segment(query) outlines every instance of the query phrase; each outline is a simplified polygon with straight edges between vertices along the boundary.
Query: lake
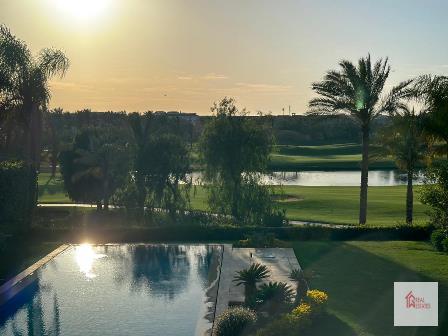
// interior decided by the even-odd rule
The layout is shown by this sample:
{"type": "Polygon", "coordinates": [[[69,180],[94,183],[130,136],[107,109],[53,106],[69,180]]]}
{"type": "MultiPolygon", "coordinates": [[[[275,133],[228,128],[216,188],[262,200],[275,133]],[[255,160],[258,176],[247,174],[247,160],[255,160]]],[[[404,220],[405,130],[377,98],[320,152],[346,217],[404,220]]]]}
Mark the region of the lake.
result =
{"type": "MultiPolygon", "coordinates": [[[[273,185],[279,185],[318,186],[356,186],[360,185],[361,171],[304,171],[302,172],[273,172],[272,175],[263,175],[263,180],[267,183],[273,185]]],[[[389,186],[406,185],[407,182],[406,175],[396,170],[376,170],[372,171],[369,171],[369,186],[389,186]]],[[[191,174],[196,185],[200,181],[202,174],[199,172],[195,172],[191,174]]],[[[423,184],[424,178],[423,174],[419,174],[414,180],[415,185],[423,184]]]]}

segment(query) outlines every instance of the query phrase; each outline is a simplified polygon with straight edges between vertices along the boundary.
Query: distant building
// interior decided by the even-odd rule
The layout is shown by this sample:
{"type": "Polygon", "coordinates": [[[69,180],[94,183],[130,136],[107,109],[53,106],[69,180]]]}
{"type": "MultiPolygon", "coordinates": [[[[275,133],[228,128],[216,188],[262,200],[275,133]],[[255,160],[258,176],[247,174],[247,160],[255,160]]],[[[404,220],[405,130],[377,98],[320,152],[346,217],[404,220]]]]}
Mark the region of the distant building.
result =
{"type": "Polygon", "coordinates": [[[195,113],[190,113],[178,111],[157,111],[153,113],[155,114],[153,115],[165,115],[171,117],[176,117],[186,121],[188,121],[194,124],[198,122],[199,122],[199,116],[195,113]]]}

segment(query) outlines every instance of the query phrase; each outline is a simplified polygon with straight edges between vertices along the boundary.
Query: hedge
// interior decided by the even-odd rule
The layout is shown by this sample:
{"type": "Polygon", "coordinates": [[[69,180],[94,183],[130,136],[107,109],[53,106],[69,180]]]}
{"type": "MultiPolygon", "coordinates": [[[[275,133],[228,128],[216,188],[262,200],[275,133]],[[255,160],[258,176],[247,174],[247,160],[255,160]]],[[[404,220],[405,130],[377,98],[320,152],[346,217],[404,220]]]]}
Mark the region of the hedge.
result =
{"type": "Polygon", "coordinates": [[[107,227],[94,225],[88,226],[68,228],[33,228],[33,237],[51,240],[61,240],[75,242],[80,242],[87,238],[91,241],[102,242],[163,242],[186,241],[192,242],[211,241],[234,241],[244,239],[254,234],[274,234],[278,239],[287,240],[332,240],[336,241],[355,240],[375,240],[379,241],[396,240],[413,240],[417,241],[428,240],[432,231],[432,227],[399,227],[393,228],[377,227],[350,227],[340,228],[311,226],[307,227],[292,227],[274,228],[252,227],[214,226],[185,225],[150,227],[107,227]]]}
{"type": "Polygon", "coordinates": [[[37,202],[37,172],[31,167],[27,166],[24,162],[18,161],[5,161],[0,163],[0,224],[3,228],[3,230],[12,232],[25,231],[29,228],[32,218],[32,214],[37,202]]]}

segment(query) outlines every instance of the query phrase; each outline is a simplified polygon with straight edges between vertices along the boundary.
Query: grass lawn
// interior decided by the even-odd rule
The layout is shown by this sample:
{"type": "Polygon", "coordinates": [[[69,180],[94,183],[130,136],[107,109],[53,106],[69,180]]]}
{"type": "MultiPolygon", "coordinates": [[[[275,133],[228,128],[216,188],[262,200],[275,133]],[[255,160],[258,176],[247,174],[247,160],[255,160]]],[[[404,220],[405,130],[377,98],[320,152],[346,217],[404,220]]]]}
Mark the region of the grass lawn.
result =
{"type": "MultiPolygon", "coordinates": [[[[359,198],[359,187],[319,187],[283,186],[284,193],[289,197],[280,205],[286,209],[288,218],[298,220],[346,224],[358,224],[359,198]]],[[[387,187],[369,187],[368,196],[368,204],[367,219],[368,225],[377,226],[389,226],[405,222],[405,206],[406,186],[389,186],[387,187]]],[[[426,224],[427,218],[425,211],[427,211],[427,207],[421,204],[418,198],[418,187],[416,187],[414,197],[414,223],[423,225],[426,224]]]]}
{"type": "MultiPolygon", "coordinates": [[[[293,186],[283,186],[284,199],[280,201],[282,207],[286,209],[288,218],[294,220],[310,221],[340,224],[356,224],[358,219],[359,193],[359,187],[315,187],[293,186]]],[[[368,197],[368,224],[374,226],[390,226],[404,222],[405,210],[405,186],[393,186],[391,187],[370,187],[368,197]]],[[[39,203],[72,203],[63,189],[63,182],[58,174],[55,179],[50,179],[50,174],[42,173],[39,177],[39,203]]],[[[193,209],[207,210],[207,196],[203,187],[194,187],[192,193],[191,200],[193,209]]],[[[416,187],[415,204],[415,223],[422,225],[427,222],[426,207],[418,201],[418,187],[416,187]]]]}
{"type": "Polygon", "coordinates": [[[69,199],[64,190],[64,184],[61,175],[57,174],[55,178],[51,178],[51,173],[40,173],[38,177],[38,186],[39,192],[38,199],[40,203],[71,203],[73,202],[69,199]]]}
{"type": "MultiPolygon", "coordinates": [[[[289,219],[296,220],[353,225],[358,223],[359,191],[359,187],[314,187],[292,186],[284,186],[283,189],[285,196],[284,200],[280,202],[282,207],[286,209],[286,214],[289,219]]],[[[405,200],[406,190],[405,186],[395,186],[391,187],[370,187],[368,197],[368,225],[375,226],[393,226],[399,223],[404,223],[405,219],[405,200]]],[[[207,208],[206,203],[206,194],[203,188],[197,187],[191,198],[193,208],[204,210],[207,208]]],[[[425,225],[427,220],[426,207],[419,202],[416,194],[414,202],[415,207],[414,212],[415,224],[425,225]]]]}
{"type": "Polygon", "coordinates": [[[326,291],[329,295],[329,315],[324,317],[312,329],[308,335],[329,335],[338,336],[361,335],[365,336],[402,335],[440,336],[448,334],[448,255],[436,252],[429,243],[421,242],[389,241],[385,242],[293,242],[292,245],[303,269],[315,272],[310,287],[326,291]],[[393,327],[393,285],[394,281],[439,281],[439,327],[393,327]]]}
{"type": "MultiPolygon", "coordinates": [[[[290,145],[276,146],[274,153],[271,156],[271,161],[268,167],[272,170],[285,171],[310,170],[359,170],[361,159],[361,146],[358,144],[336,144],[332,145],[310,146],[294,146],[290,145]]],[[[378,169],[396,169],[394,162],[390,159],[382,159],[372,160],[370,167],[378,169]]]]}

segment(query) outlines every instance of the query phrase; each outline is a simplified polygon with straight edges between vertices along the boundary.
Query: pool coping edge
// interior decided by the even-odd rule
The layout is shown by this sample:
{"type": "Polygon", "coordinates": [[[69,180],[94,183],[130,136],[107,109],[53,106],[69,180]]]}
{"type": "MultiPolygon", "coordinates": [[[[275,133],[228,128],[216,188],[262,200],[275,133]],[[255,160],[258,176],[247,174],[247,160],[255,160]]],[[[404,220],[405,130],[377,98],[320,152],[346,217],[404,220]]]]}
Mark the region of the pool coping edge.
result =
{"type": "Polygon", "coordinates": [[[8,301],[30,283],[25,281],[25,280],[35,273],[38,269],[44,265],[71,246],[70,244],[63,244],[51,252],[46,255],[42,258],[0,286],[0,306],[4,304],[8,301]],[[19,285],[23,284],[23,286],[19,285]]]}

